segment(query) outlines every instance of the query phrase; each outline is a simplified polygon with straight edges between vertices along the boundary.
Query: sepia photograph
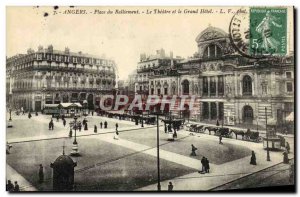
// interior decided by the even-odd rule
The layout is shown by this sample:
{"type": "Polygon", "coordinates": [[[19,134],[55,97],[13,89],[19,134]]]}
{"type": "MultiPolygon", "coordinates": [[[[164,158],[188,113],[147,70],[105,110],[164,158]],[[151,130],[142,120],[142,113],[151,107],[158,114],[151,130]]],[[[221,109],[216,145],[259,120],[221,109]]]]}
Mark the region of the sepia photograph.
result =
{"type": "Polygon", "coordinates": [[[5,6],[6,24],[5,91],[6,137],[5,176],[7,193],[26,192],[222,192],[230,191],[267,192],[296,192],[295,164],[296,140],[295,110],[296,68],[295,63],[295,8],[291,6],[60,6],[25,6],[5,6]]]}

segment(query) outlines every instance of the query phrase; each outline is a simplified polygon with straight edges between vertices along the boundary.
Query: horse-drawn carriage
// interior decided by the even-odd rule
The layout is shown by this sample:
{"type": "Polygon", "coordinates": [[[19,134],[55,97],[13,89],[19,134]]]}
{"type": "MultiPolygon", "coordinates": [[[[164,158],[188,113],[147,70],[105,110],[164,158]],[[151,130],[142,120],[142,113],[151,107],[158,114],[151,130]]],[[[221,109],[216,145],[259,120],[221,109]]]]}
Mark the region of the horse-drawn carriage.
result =
{"type": "Polygon", "coordinates": [[[239,134],[240,135],[242,136],[242,140],[244,140],[256,142],[260,142],[262,141],[262,137],[259,134],[259,132],[253,131],[252,132],[249,128],[246,132],[242,130],[232,130],[232,132],[236,135],[236,139],[238,139],[239,134]]]}
{"type": "Polygon", "coordinates": [[[192,124],[191,126],[190,124],[189,130],[190,132],[203,133],[204,133],[204,128],[203,130],[204,126],[205,125],[192,124]]]}

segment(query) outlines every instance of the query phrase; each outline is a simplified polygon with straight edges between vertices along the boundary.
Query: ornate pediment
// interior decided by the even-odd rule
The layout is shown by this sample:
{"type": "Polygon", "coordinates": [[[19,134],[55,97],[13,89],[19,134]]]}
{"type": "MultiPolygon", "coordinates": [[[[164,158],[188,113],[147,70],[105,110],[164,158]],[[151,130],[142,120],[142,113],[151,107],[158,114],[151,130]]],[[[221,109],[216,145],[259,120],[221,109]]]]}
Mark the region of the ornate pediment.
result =
{"type": "Polygon", "coordinates": [[[210,26],[203,31],[197,36],[196,40],[197,44],[199,42],[208,41],[206,40],[211,40],[215,39],[228,37],[227,33],[224,31],[222,29],[210,26]]]}

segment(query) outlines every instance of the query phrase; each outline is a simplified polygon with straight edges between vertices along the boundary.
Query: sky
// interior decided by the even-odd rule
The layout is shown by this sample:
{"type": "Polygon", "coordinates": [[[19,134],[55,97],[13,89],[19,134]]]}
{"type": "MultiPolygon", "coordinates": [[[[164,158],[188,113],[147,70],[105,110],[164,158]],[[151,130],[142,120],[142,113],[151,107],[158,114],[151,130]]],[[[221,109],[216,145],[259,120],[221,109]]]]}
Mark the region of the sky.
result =
{"type": "MultiPolygon", "coordinates": [[[[7,36],[6,34],[7,47],[6,56],[9,57],[21,53],[26,53],[28,47],[37,50],[39,45],[46,47],[52,43],[54,49],[63,50],[67,47],[73,52],[81,52],[101,56],[103,53],[107,57],[115,60],[118,68],[119,79],[126,79],[129,74],[136,68],[141,53],[151,54],[155,54],[156,50],[164,48],[168,56],[171,50],[175,56],[180,56],[186,58],[193,55],[197,51],[196,36],[210,25],[220,28],[227,32],[229,28],[229,24],[233,14],[173,14],[146,14],[147,10],[160,9],[175,10],[179,7],[77,7],[73,8],[67,7],[60,7],[56,9],[53,7],[38,7],[29,6],[25,7],[7,7],[6,14],[7,36]],[[137,10],[141,11],[139,15],[120,14],[92,14],[97,10],[108,11],[109,9],[114,11],[116,9],[137,10]],[[67,10],[86,10],[86,14],[62,14],[67,10]],[[53,14],[55,10],[58,14],[53,14]]],[[[188,10],[202,9],[201,7],[180,7],[181,11],[188,10]]],[[[221,9],[214,7],[213,11],[221,9]]],[[[211,9],[208,7],[202,7],[202,8],[211,9]]],[[[239,9],[236,6],[233,10],[239,9]]]]}

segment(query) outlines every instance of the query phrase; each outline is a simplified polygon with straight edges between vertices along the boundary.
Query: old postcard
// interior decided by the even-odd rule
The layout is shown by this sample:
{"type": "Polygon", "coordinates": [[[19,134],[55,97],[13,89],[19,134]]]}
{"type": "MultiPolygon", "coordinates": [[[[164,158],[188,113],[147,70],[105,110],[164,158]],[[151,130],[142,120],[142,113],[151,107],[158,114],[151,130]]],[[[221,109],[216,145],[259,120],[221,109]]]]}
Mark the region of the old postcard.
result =
{"type": "Polygon", "coordinates": [[[51,6],[7,6],[6,11],[7,37],[6,58],[6,190],[10,192],[45,191],[133,191],[137,192],[154,191],[265,191],[269,192],[280,191],[295,192],[295,145],[294,109],[295,87],[294,35],[294,7],[288,7],[155,7],[51,6]]]}

